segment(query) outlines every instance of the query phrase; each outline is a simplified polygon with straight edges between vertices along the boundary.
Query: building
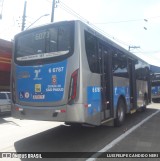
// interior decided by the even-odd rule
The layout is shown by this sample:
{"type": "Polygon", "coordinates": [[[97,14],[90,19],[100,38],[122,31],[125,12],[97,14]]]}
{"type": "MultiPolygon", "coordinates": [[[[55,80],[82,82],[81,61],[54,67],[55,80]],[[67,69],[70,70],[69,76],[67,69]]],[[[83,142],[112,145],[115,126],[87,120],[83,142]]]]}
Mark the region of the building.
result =
{"type": "Polygon", "coordinates": [[[0,91],[6,91],[10,90],[10,79],[11,63],[12,47],[12,42],[1,39],[0,40],[0,91]]]}

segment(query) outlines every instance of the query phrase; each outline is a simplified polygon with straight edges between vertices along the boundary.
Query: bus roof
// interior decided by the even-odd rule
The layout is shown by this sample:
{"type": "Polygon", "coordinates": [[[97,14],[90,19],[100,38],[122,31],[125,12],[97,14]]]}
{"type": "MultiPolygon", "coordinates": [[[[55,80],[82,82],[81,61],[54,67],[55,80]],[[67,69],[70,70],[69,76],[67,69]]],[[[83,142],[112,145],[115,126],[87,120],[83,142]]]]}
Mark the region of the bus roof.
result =
{"type": "Polygon", "coordinates": [[[150,65],[150,69],[152,73],[159,74],[160,74],[160,67],[152,65],[150,65]]]}

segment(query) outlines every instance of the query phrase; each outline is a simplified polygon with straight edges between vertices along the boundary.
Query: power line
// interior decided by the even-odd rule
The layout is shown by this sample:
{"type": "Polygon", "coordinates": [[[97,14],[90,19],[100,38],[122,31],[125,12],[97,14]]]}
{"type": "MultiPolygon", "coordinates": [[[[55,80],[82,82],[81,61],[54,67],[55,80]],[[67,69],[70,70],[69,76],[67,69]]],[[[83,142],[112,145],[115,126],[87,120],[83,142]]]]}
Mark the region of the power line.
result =
{"type": "Polygon", "coordinates": [[[156,53],[160,53],[160,49],[159,51],[133,51],[133,53],[150,53],[151,54],[156,53]]]}
{"type": "MultiPolygon", "coordinates": [[[[93,24],[100,24],[101,23],[96,23],[92,24],[94,23],[89,22],[88,20],[84,18],[79,14],[77,13],[61,1],[57,1],[57,3],[56,4],[62,9],[68,13],[76,17],[80,20],[86,24],[90,26],[98,32],[102,33],[101,34],[106,36],[109,37],[115,41],[127,46],[127,47],[131,46],[131,45],[123,41],[118,39],[102,30],[93,24]]],[[[119,23],[137,21],[142,21],[142,20],[146,22],[150,19],[156,18],[160,18],[160,16],[155,16],[157,17],[150,17],[146,19],[141,18],[141,19],[126,20],[120,21],[116,21],[104,23],[104,24],[113,23],[119,23]]],[[[145,51],[140,50],[136,51],[137,52],[133,51],[131,52],[135,54],[138,53],[153,53],[151,54],[155,53],[159,53],[160,51],[145,51]]],[[[48,2],[50,1],[48,0],[47,0],[48,2]]]]}
{"type": "Polygon", "coordinates": [[[142,21],[146,21],[146,22],[151,19],[160,18],[160,16],[155,16],[157,17],[150,17],[143,19],[145,18],[138,19],[124,20],[117,21],[103,22],[95,22],[95,24],[101,24],[102,25],[116,23],[124,23],[133,22],[142,21]]]}
{"type": "Polygon", "coordinates": [[[90,26],[98,32],[99,32],[107,37],[109,37],[115,41],[116,41],[128,47],[130,44],[127,43],[123,41],[118,39],[119,38],[116,38],[113,36],[107,33],[93,24],[93,23],[90,22],[86,19],[81,16],[65,4],[61,1],[59,1],[60,3],[59,2],[58,6],[70,14],[76,17],[86,24],[90,26]]]}
{"type": "Polygon", "coordinates": [[[60,2],[59,5],[60,7],[69,13],[73,15],[81,20],[86,23],[90,23],[89,22],[88,20],[84,18],[76,12],[69,7],[61,1],[58,2],[60,2]]]}
{"type": "Polygon", "coordinates": [[[103,24],[101,25],[110,24],[117,23],[121,23],[134,22],[141,21],[145,19],[136,19],[134,20],[125,20],[117,21],[103,22],[95,22],[95,24],[103,24]]]}
{"type": "MultiPolygon", "coordinates": [[[[101,29],[94,25],[95,24],[96,24],[98,23],[94,23],[94,24],[88,21],[88,20],[84,18],[79,14],[73,10],[71,8],[61,1],[57,1],[57,3],[56,3],[60,8],[64,10],[68,13],[76,17],[80,20],[86,24],[90,26],[98,32],[99,32],[104,35],[108,37],[109,37],[115,41],[120,43],[128,47],[131,46],[131,45],[107,33],[101,29]]],[[[136,21],[142,21],[142,20],[146,22],[150,19],[159,18],[160,18],[160,16],[155,16],[157,17],[150,17],[146,19],[141,18],[141,19],[126,20],[120,21],[107,22],[106,24],[109,23],[116,23],[136,21]]],[[[132,51],[132,53],[158,53],[160,52],[160,51],[142,51],[142,49],[140,50],[136,51],[138,52],[132,51]]],[[[47,0],[48,2],[50,1],[48,0],[47,0]]],[[[51,1],[50,2],[51,4],[51,1]]]]}

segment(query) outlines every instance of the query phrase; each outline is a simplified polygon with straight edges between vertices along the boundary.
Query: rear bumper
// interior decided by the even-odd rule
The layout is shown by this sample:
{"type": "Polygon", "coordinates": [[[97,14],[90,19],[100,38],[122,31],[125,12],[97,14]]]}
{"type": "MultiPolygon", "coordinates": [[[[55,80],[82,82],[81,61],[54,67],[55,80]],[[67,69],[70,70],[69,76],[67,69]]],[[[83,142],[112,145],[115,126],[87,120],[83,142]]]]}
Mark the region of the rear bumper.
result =
{"type": "Polygon", "coordinates": [[[9,104],[7,105],[0,105],[0,112],[10,112],[11,110],[11,105],[9,104]]]}
{"type": "Polygon", "coordinates": [[[57,107],[39,107],[25,106],[21,106],[16,104],[12,104],[11,112],[13,117],[15,118],[22,119],[35,120],[50,121],[67,122],[74,122],[83,123],[84,121],[84,112],[82,108],[82,104],[75,105],[73,106],[65,105],[57,107]]]}

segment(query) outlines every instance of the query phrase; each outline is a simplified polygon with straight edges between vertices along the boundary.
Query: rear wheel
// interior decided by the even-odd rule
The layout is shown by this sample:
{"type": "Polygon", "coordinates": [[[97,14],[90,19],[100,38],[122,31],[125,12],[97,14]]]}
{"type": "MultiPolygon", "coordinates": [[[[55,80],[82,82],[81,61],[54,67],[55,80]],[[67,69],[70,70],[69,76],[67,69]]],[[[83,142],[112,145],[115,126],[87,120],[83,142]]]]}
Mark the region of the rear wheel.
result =
{"type": "Polygon", "coordinates": [[[118,127],[122,125],[125,119],[125,104],[123,100],[124,99],[119,99],[116,113],[116,117],[114,121],[114,126],[118,127]]]}

